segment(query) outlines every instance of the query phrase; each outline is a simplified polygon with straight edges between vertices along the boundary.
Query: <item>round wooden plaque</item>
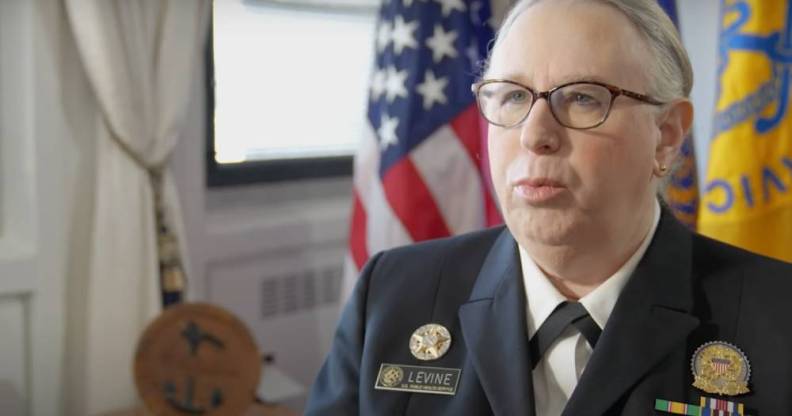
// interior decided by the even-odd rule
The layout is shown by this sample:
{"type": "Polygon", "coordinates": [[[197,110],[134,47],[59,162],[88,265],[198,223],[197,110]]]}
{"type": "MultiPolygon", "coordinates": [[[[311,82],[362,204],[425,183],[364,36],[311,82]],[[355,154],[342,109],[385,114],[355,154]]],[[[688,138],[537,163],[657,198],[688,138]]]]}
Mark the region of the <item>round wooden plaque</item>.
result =
{"type": "Polygon", "coordinates": [[[138,393],[149,411],[158,416],[206,415],[240,415],[253,403],[261,372],[261,364],[259,352],[252,337],[244,324],[230,313],[216,306],[198,303],[185,303],[169,307],[146,328],[137,346],[134,363],[134,376],[138,393]]]}

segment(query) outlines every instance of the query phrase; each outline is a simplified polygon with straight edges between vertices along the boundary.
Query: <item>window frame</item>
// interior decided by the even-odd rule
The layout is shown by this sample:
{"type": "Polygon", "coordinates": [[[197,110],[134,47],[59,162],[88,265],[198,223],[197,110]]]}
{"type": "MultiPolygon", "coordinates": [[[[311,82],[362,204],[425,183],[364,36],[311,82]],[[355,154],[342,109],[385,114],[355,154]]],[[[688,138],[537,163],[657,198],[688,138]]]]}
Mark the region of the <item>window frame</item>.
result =
{"type": "MultiPolygon", "coordinates": [[[[214,0],[210,9],[209,27],[205,49],[205,56],[206,120],[206,183],[209,188],[300,180],[352,176],[354,155],[312,157],[300,158],[286,158],[267,160],[255,160],[226,164],[218,163],[216,159],[215,142],[215,85],[213,36],[214,24],[214,0]]],[[[360,115],[365,118],[365,113],[360,115]]]]}

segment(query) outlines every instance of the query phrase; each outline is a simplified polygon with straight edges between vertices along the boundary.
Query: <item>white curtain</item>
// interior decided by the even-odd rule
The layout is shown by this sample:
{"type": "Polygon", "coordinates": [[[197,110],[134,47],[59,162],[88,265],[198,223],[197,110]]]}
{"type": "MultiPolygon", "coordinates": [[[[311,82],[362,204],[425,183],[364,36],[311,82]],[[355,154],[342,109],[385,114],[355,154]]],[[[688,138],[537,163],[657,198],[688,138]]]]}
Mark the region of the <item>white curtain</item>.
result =
{"type": "Polygon", "coordinates": [[[197,65],[201,65],[210,3],[206,0],[64,0],[71,28],[87,75],[95,94],[101,116],[97,126],[96,173],[93,228],[88,275],[72,278],[67,284],[78,285],[79,296],[70,298],[67,305],[67,335],[64,385],[65,413],[71,415],[95,415],[135,405],[137,401],[131,369],[136,342],[145,326],[159,311],[161,303],[154,209],[154,193],[149,176],[152,169],[164,169],[163,199],[170,229],[175,230],[184,248],[180,211],[172,179],[167,169],[168,158],[182,131],[197,65]]]}

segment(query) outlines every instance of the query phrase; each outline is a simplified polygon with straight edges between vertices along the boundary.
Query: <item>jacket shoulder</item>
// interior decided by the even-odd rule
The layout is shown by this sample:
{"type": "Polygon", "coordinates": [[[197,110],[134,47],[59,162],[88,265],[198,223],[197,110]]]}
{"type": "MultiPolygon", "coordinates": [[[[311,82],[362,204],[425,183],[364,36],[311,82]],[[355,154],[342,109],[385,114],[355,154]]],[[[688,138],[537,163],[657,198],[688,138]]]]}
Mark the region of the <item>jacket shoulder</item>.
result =
{"type": "Polygon", "coordinates": [[[417,243],[384,251],[374,256],[361,277],[367,288],[368,309],[383,307],[388,309],[397,305],[382,305],[406,297],[432,303],[441,287],[440,281],[444,281],[442,287],[448,287],[448,282],[453,282],[454,295],[466,297],[477,277],[481,267],[495,240],[505,231],[505,227],[500,226],[456,236],[417,243]]]}
{"type": "Polygon", "coordinates": [[[438,271],[451,260],[467,263],[484,258],[497,237],[503,232],[507,232],[504,226],[500,226],[454,236],[421,242],[391,249],[381,252],[374,272],[379,275],[389,271],[397,275],[414,274],[405,272],[416,271],[423,271],[422,275],[432,270],[438,271]]]}
{"type": "Polygon", "coordinates": [[[693,241],[693,274],[700,280],[701,290],[699,295],[709,299],[709,309],[715,314],[719,311],[729,314],[739,313],[739,327],[756,326],[757,319],[792,330],[792,325],[785,319],[788,312],[789,296],[792,291],[792,264],[787,263],[751,252],[704,236],[696,235],[693,241]]]}
{"type": "Polygon", "coordinates": [[[779,289],[792,289],[792,264],[755,253],[696,233],[693,239],[694,258],[700,268],[708,269],[713,274],[724,274],[739,273],[745,278],[750,280],[754,285],[775,287],[779,289]]]}
{"type": "Polygon", "coordinates": [[[450,255],[457,255],[472,251],[480,251],[482,247],[489,247],[501,233],[505,231],[505,226],[499,226],[466,233],[455,236],[425,241],[398,247],[384,251],[383,256],[395,259],[400,259],[406,257],[415,257],[423,259],[429,259],[428,255],[434,258],[450,255]]]}

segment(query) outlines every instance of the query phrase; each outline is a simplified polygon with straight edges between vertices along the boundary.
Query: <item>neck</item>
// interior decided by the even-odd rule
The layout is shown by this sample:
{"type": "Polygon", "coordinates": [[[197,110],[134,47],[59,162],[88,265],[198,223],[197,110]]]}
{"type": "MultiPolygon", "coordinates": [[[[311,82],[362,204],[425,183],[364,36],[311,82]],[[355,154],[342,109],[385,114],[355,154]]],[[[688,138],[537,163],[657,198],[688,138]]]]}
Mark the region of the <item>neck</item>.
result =
{"type": "Polygon", "coordinates": [[[588,239],[577,236],[571,245],[546,245],[529,241],[525,247],[538,267],[542,270],[559,292],[571,300],[577,300],[594,290],[622,267],[637,250],[650,230],[654,221],[655,200],[645,209],[640,210],[641,214],[628,219],[623,219],[618,223],[592,233],[585,233],[593,237],[588,239]]]}

